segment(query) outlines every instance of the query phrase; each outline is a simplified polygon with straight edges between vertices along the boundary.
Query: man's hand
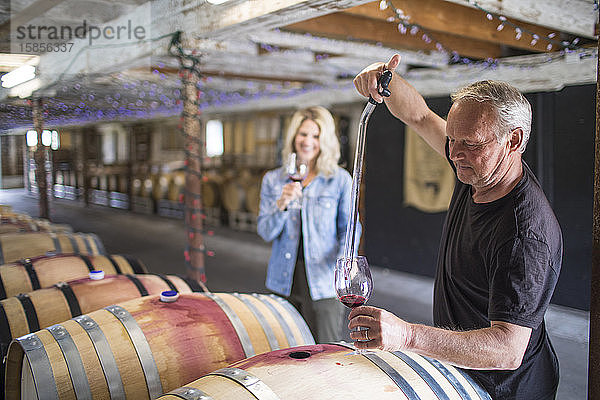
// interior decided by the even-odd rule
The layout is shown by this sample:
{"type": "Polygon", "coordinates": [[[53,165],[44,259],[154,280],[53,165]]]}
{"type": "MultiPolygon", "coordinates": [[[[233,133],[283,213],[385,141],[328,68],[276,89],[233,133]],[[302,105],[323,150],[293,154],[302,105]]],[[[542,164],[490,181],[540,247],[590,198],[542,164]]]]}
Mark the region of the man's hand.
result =
{"type": "Polygon", "coordinates": [[[379,62],[372,64],[363,69],[354,79],[354,84],[358,92],[365,97],[371,96],[376,102],[380,103],[383,101],[383,97],[378,93],[378,80],[382,73],[386,70],[394,71],[400,62],[400,56],[396,54],[386,63],[379,62]]]}
{"type": "Polygon", "coordinates": [[[276,202],[277,207],[282,211],[286,209],[291,201],[295,200],[300,198],[302,194],[302,187],[301,183],[297,182],[292,182],[283,186],[282,193],[280,197],[276,202]]]}
{"type": "Polygon", "coordinates": [[[412,332],[410,324],[387,311],[379,308],[367,306],[362,306],[353,309],[349,316],[350,322],[348,326],[351,330],[359,327],[368,328],[368,333],[361,331],[355,331],[351,332],[350,337],[355,340],[354,345],[359,349],[377,348],[382,350],[391,351],[407,349],[411,340],[412,332]]]}
{"type": "Polygon", "coordinates": [[[350,322],[348,326],[351,330],[360,326],[369,330],[353,331],[349,336],[355,340],[355,346],[359,349],[379,349],[389,351],[403,350],[411,351],[465,368],[478,369],[514,370],[520,366],[531,335],[531,328],[499,321],[492,321],[490,327],[466,331],[455,331],[418,324],[410,324],[391,313],[382,309],[368,306],[361,306],[352,310],[349,316],[350,322]]]}

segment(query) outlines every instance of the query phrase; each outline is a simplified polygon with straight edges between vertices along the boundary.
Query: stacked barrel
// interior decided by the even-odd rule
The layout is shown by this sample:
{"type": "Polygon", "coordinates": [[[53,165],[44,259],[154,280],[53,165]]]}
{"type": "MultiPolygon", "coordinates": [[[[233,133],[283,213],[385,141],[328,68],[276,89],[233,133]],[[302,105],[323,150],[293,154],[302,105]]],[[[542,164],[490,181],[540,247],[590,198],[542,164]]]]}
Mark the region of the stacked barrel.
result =
{"type": "Polygon", "coordinates": [[[107,254],[101,241],[95,234],[74,232],[70,226],[53,224],[47,221],[34,219],[27,215],[13,212],[9,206],[0,206],[0,355],[2,362],[1,376],[4,380],[4,361],[10,342],[19,337],[118,302],[171,290],[180,293],[189,293],[203,290],[197,282],[171,275],[149,274],[141,260],[127,256],[107,254]]]}
{"type": "Polygon", "coordinates": [[[2,359],[2,393],[9,399],[50,398],[91,398],[134,399],[155,398],[234,362],[262,353],[293,346],[313,344],[314,340],[304,320],[288,302],[276,296],[259,294],[195,293],[207,289],[195,281],[173,275],[150,274],[141,261],[127,256],[106,254],[99,238],[93,234],[58,232],[15,232],[0,234],[0,244],[3,263],[0,267],[0,347],[2,359]]]}

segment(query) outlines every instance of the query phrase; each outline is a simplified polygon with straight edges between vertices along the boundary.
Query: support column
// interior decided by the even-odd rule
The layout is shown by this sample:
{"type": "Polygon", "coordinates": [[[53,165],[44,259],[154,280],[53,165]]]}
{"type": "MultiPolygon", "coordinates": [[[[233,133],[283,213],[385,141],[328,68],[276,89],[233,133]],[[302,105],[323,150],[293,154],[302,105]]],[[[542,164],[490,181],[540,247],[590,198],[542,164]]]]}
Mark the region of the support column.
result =
{"type": "Polygon", "coordinates": [[[39,217],[50,220],[50,216],[48,192],[48,174],[46,169],[48,160],[46,147],[42,143],[43,119],[43,103],[41,98],[32,99],[33,115],[33,120],[34,128],[37,132],[38,141],[34,156],[36,167],[36,183],[38,188],[39,204],[39,217]]]}
{"type": "Polygon", "coordinates": [[[85,132],[88,127],[83,127],[80,132],[81,138],[81,152],[82,162],[81,166],[82,176],[82,182],[83,198],[85,206],[89,206],[91,194],[90,191],[89,161],[88,157],[89,137],[89,133],[85,132]]]}
{"type": "MultiPolygon", "coordinates": [[[[7,172],[2,170],[2,147],[1,138],[0,141],[0,189],[2,189],[4,188],[3,183],[3,175],[7,174],[7,172]]],[[[8,143],[7,144],[7,148],[10,148],[8,143]]],[[[8,139],[8,135],[6,138],[8,139]]],[[[6,141],[8,142],[8,140],[6,141]]]]}
{"type": "Polygon", "coordinates": [[[128,126],[127,130],[128,146],[127,176],[127,183],[128,205],[128,209],[132,212],[134,209],[134,177],[134,166],[136,166],[136,161],[135,142],[134,131],[132,126],[128,126]]]}
{"type": "MultiPolygon", "coordinates": [[[[205,216],[202,205],[201,193],[204,150],[204,142],[199,115],[198,100],[200,92],[199,87],[201,76],[199,68],[199,59],[194,52],[185,52],[181,40],[182,32],[177,32],[173,35],[169,48],[169,53],[178,58],[180,65],[180,75],[182,82],[182,99],[183,104],[182,117],[182,130],[184,137],[185,167],[185,187],[183,197],[185,222],[187,237],[187,246],[184,254],[189,277],[196,280],[203,286],[206,281],[205,266],[205,254],[212,255],[205,250],[204,239],[204,229],[203,225],[205,216]]],[[[205,291],[209,290],[204,286],[205,291]]]]}
{"type": "Polygon", "coordinates": [[[186,157],[185,162],[186,167],[184,200],[185,210],[185,219],[187,231],[187,243],[185,256],[188,269],[188,275],[197,281],[206,282],[205,267],[205,251],[203,231],[203,211],[201,195],[202,175],[202,161],[204,145],[198,111],[197,101],[199,92],[198,87],[201,77],[193,70],[182,70],[183,96],[183,126],[185,153],[186,157]]]}
{"type": "MultiPolygon", "coordinates": [[[[588,370],[588,400],[600,400],[600,363],[600,82],[597,78],[596,119],[595,153],[594,189],[593,210],[593,240],[590,307],[589,361],[588,370]]],[[[598,78],[600,78],[600,58],[599,61],[598,78]]],[[[599,37],[598,46],[600,51],[600,39],[599,37]]]]}

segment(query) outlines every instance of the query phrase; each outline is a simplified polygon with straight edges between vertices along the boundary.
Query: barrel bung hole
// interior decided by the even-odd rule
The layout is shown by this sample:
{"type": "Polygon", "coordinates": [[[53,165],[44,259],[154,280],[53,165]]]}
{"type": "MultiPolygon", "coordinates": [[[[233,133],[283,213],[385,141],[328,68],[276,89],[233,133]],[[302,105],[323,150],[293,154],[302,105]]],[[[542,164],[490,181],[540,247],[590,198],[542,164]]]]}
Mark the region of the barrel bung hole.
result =
{"type": "Polygon", "coordinates": [[[310,357],[311,355],[311,353],[306,351],[297,351],[289,354],[289,357],[296,359],[305,359],[310,357]]]}

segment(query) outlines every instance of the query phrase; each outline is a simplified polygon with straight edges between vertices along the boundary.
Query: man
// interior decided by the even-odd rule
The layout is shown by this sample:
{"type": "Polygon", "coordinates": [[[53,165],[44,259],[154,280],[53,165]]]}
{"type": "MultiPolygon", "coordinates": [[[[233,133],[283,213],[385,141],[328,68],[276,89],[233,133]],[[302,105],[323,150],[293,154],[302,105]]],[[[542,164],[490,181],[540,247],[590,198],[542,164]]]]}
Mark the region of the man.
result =
{"type": "MultiPolygon", "coordinates": [[[[523,95],[507,83],[490,81],[478,82],[456,92],[446,121],[431,111],[420,94],[402,78],[395,75],[389,87],[392,95],[384,101],[391,113],[411,127],[434,149],[449,160],[458,178],[443,229],[434,288],[433,314],[435,327],[409,323],[382,309],[364,306],[350,312],[349,328],[367,327],[368,331],[351,332],[357,348],[378,348],[386,350],[408,350],[462,367],[486,388],[494,399],[554,399],[558,383],[558,361],[545,328],[544,315],[557,282],[562,260],[562,234],[558,223],[536,178],[521,157],[528,141],[531,124],[531,107],[523,95]]],[[[366,68],[353,80],[358,92],[379,102],[384,100],[377,92],[377,79],[385,69],[394,70],[401,59],[395,54],[387,64],[377,63],[366,68]]]]}

